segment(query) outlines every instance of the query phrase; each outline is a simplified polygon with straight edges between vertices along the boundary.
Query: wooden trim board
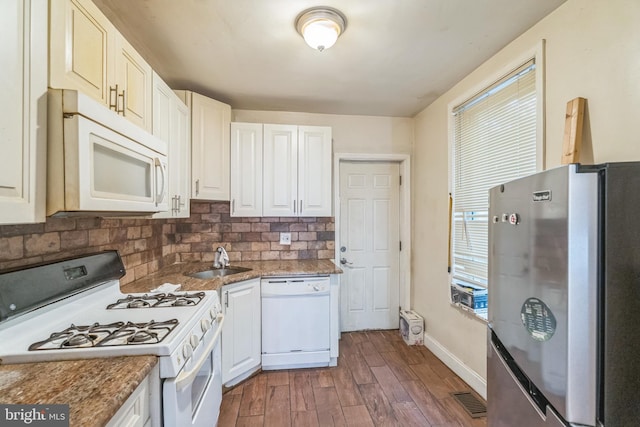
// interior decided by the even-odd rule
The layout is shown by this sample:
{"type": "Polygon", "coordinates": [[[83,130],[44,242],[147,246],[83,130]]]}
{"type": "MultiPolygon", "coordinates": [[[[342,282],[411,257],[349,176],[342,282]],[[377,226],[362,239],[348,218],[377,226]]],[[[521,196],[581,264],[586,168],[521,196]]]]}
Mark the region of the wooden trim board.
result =
{"type": "Polygon", "coordinates": [[[585,104],[585,98],[578,97],[568,102],[567,105],[565,119],[565,126],[563,143],[561,164],[565,164],[578,163],[579,161],[582,138],[583,123],[585,104]]]}

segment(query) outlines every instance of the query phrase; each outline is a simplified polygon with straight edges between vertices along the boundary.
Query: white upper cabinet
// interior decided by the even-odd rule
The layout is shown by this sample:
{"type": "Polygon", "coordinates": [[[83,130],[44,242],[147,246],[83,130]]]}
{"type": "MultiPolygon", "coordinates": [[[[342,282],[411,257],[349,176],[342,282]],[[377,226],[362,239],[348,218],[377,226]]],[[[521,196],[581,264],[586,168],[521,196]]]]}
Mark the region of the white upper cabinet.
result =
{"type": "Polygon", "coordinates": [[[89,0],[58,0],[50,2],[50,63],[49,86],[55,88],[80,90],[148,131],[152,130],[151,104],[152,100],[152,69],[115,28],[96,6],[89,0]]]}
{"type": "Polygon", "coordinates": [[[3,56],[0,84],[0,152],[2,156],[0,166],[0,224],[45,222],[46,190],[46,123],[47,69],[47,35],[48,9],[47,0],[1,0],[0,5],[0,46],[3,56]]]}
{"type": "Polygon", "coordinates": [[[115,29],[108,20],[91,1],[73,0],[51,1],[50,18],[50,69],[49,86],[55,88],[77,89],[108,106],[109,102],[108,78],[114,72],[108,68],[114,64],[109,59],[109,49],[113,49],[115,29]]]}
{"type": "Polygon", "coordinates": [[[113,88],[117,86],[118,106],[118,111],[132,122],[149,131],[152,131],[152,86],[153,72],[151,67],[122,36],[116,38],[116,49],[115,60],[116,76],[115,83],[109,87],[113,88]]]}
{"type": "Polygon", "coordinates": [[[264,124],[264,169],[263,216],[332,216],[332,187],[332,143],[330,127],[310,126],[270,125],[264,124]]]}
{"type": "Polygon", "coordinates": [[[190,126],[190,115],[189,108],[182,101],[157,74],[153,72],[153,133],[168,143],[169,211],[157,213],[153,218],[185,218],[190,216],[190,209],[191,151],[190,126]]]}
{"type": "Polygon", "coordinates": [[[230,201],[230,137],[231,107],[226,104],[190,91],[176,91],[190,107],[191,114],[192,170],[192,198],[198,199],[230,201]]]}
{"type": "Polygon", "coordinates": [[[249,217],[262,216],[263,172],[263,129],[262,124],[244,123],[231,123],[231,173],[230,180],[231,202],[231,216],[249,217]]]}
{"type": "Polygon", "coordinates": [[[278,125],[264,124],[264,171],[263,216],[298,216],[299,211],[297,190],[298,166],[298,127],[294,125],[278,125]]]}
{"type": "Polygon", "coordinates": [[[299,208],[297,213],[301,216],[331,216],[332,212],[332,160],[332,139],[330,127],[307,126],[299,126],[298,131],[298,200],[299,208]]]}

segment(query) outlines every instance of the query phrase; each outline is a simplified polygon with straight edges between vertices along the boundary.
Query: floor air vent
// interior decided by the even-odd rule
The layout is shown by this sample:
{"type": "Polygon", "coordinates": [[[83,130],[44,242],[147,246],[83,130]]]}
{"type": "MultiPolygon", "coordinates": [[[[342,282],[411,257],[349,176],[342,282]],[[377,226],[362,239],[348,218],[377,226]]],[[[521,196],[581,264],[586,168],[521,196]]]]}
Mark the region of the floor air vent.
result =
{"type": "Polygon", "coordinates": [[[470,392],[455,392],[451,394],[453,398],[459,403],[472,418],[477,418],[486,416],[486,405],[476,397],[470,392]]]}

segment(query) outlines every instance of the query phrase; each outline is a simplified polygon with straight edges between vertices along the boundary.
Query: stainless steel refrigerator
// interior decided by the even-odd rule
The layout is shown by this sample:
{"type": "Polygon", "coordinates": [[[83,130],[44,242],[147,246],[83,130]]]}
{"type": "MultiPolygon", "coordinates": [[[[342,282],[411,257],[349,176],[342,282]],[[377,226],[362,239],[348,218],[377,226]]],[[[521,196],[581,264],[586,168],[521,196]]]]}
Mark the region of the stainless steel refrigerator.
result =
{"type": "Polygon", "coordinates": [[[489,237],[488,419],[489,427],[522,427],[579,425],[617,427],[640,426],[640,163],[612,163],[592,166],[568,165],[503,184],[490,190],[489,237]]]}

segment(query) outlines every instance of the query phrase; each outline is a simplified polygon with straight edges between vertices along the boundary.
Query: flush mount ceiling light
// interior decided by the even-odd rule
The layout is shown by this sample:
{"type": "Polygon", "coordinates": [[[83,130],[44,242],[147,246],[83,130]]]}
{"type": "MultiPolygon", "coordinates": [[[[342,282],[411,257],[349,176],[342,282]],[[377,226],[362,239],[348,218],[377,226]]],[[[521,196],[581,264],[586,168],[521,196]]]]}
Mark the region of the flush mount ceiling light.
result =
{"type": "Polygon", "coordinates": [[[336,9],[329,7],[322,6],[308,9],[300,13],[296,19],[295,24],[297,30],[302,36],[307,44],[311,47],[320,51],[327,49],[334,45],[336,41],[346,27],[346,19],[344,15],[336,9]]]}

